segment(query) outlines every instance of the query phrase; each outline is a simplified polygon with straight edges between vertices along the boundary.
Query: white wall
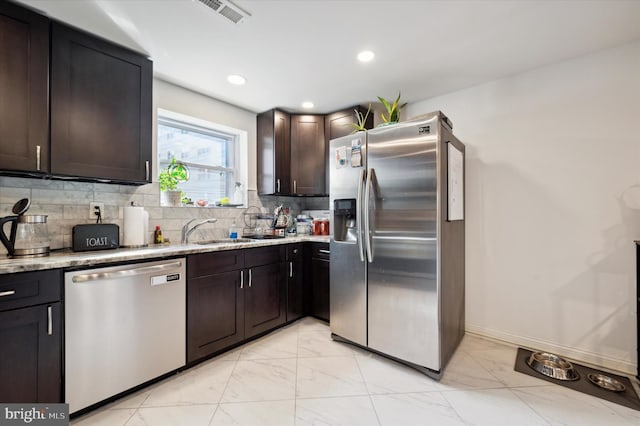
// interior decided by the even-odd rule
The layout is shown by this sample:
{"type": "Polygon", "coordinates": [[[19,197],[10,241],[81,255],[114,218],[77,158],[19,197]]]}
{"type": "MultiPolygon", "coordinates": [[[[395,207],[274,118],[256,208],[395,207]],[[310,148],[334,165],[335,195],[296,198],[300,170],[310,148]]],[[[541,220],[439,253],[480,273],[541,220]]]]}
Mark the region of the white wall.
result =
{"type": "MultiPolygon", "coordinates": [[[[153,158],[157,158],[156,129],[157,131],[156,115],[157,109],[160,108],[230,127],[243,130],[248,132],[248,190],[256,190],[256,114],[229,104],[158,79],[154,79],[153,92],[153,110],[154,114],[153,131],[154,149],[153,158]]],[[[157,164],[154,164],[156,169],[153,175],[157,177],[157,164]]]]}
{"type": "Polygon", "coordinates": [[[409,105],[403,117],[409,117],[440,109],[453,120],[455,134],[467,145],[466,170],[466,312],[467,330],[534,348],[550,350],[573,358],[624,371],[636,373],[636,291],[635,240],[640,240],[640,41],[409,105]]]}

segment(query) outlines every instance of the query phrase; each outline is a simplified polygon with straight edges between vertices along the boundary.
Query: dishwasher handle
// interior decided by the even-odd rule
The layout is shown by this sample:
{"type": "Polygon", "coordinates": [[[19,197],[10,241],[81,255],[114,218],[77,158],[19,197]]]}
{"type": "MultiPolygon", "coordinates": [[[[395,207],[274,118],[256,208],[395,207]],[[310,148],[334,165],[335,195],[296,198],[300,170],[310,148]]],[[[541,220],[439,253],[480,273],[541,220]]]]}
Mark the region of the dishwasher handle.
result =
{"type": "Polygon", "coordinates": [[[134,267],[122,270],[106,272],[89,273],[76,275],[72,277],[72,283],[84,283],[94,281],[108,280],[125,278],[153,273],[159,273],[168,269],[174,269],[182,266],[182,261],[176,261],[157,265],[150,266],[134,267]]]}

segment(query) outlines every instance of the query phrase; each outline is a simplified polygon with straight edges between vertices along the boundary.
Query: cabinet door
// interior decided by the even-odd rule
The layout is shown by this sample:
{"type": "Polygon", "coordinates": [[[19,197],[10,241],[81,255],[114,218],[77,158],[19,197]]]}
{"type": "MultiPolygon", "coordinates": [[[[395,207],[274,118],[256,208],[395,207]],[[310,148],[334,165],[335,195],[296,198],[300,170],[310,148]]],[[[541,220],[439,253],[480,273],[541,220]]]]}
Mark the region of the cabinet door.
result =
{"type": "Polygon", "coordinates": [[[259,195],[282,194],[290,194],[290,116],[286,113],[273,109],[257,115],[257,177],[258,191],[259,195]]]}
{"type": "Polygon", "coordinates": [[[302,244],[295,244],[287,248],[287,260],[285,263],[285,270],[287,286],[287,296],[286,300],[287,312],[286,322],[294,321],[304,316],[304,260],[302,244]]]}
{"type": "Polygon", "coordinates": [[[281,263],[276,263],[247,269],[248,279],[245,283],[245,337],[250,337],[274,328],[285,323],[286,316],[285,303],[284,284],[281,273],[281,263]]]}
{"type": "Polygon", "coordinates": [[[323,243],[314,243],[311,245],[310,276],[311,287],[309,293],[309,314],[329,322],[330,300],[330,261],[329,244],[323,243]]]}
{"type": "Polygon", "coordinates": [[[52,27],[51,84],[51,174],[110,180],[115,182],[136,183],[150,182],[152,140],[151,131],[152,109],[151,105],[152,83],[152,63],[143,56],[108,42],[55,23],[52,27]]]}
{"type": "Polygon", "coordinates": [[[48,129],[49,124],[48,103],[49,33],[49,22],[47,18],[7,2],[0,2],[0,170],[35,172],[47,172],[49,165],[49,152],[48,129]]]}
{"type": "Polygon", "coordinates": [[[246,272],[239,270],[197,278],[190,278],[187,283],[187,363],[191,362],[224,349],[244,339],[244,295],[241,287],[244,273],[246,278],[246,272]]]}
{"type": "Polygon", "coordinates": [[[0,401],[7,403],[62,403],[62,381],[61,377],[62,351],[61,303],[57,302],[51,304],[0,312],[0,361],[0,401]]]}
{"type": "Polygon", "coordinates": [[[314,115],[293,115],[291,119],[291,166],[292,194],[301,195],[320,195],[326,193],[325,184],[325,147],[324,124],[324,116],[314,115]]]}

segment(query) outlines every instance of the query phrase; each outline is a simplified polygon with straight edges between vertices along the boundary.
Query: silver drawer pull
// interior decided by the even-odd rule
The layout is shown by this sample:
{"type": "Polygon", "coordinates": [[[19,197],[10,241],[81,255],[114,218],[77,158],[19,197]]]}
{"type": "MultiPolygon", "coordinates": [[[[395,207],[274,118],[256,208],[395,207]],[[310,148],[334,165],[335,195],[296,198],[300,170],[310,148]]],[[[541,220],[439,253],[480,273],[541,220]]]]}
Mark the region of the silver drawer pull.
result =
{"type": "Polygon", "coordinates": [[[318,250],[319,253],[330,254],[330,250],[327,250],[322,249],[318,250]]]}
{"type": "Polygon", "coordinates": [[[53,333],[52,314],[52,306],[48,306],[47,309],[48,324],[47,325],[47,333],[50,337],[53,333]]]}
{"type": "Polygon", "coordinates": [[[289,263],[289,277],[292,278],[293,276],[293,263],[291,260],[289,263]]]}
{"type": "Polygon", "coordinates": [[[253,270],[249,269],[249,282],[248,284],[251,289],[252,283],[252,271],[253,270]]]}
{"type": "Polygon", "coordinates": [[[243,289],[244,285],[244,277],[242,269],[240,272],[240,279],[241,277],[240,284],[240,289],[243,289]]]}
{"type": "Polygon", "coordinates": [[[0,292],[0,297],[13,295],[15,294],[15,290],[10,290],[8,291],[0,292]]]}

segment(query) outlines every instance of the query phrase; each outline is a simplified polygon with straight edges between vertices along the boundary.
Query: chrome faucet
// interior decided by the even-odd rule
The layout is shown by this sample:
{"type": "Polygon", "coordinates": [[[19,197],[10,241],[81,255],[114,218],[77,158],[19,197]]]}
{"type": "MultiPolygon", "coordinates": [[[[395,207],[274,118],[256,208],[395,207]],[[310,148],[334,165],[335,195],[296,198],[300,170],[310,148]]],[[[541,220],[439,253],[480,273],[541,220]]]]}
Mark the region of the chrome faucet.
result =
{"type": "Polygon", "coordinates": [[[187,244],[189,236],[192,232],[201,226],[208,223],[213,223],[218,220],[215,218],[210,218],[203,220],[195,225],[189,229],[189,225],[197,219],[192,219],[187,222],[182,228],[182,234],[181,240],[182,244],[187,244]]]}

